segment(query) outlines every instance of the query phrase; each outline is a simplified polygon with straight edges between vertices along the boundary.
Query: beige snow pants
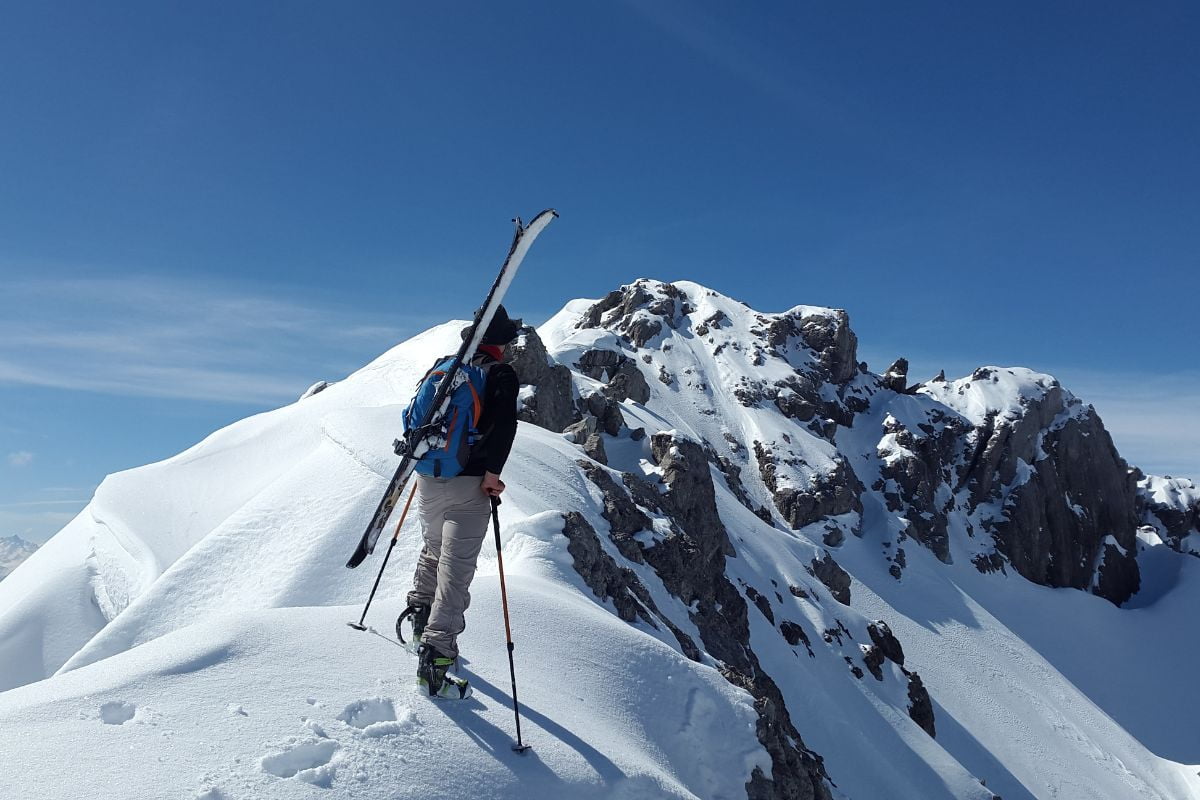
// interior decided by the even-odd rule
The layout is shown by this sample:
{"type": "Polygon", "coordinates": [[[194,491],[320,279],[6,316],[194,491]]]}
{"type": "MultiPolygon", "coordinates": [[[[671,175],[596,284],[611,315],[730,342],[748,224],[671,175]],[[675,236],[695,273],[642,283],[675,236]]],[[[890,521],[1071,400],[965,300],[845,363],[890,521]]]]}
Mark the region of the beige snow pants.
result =
{"type": "Polygon", "coordinates": [[[481,491],[481,476],[460,476],[452,478],[437,478],[418,476],[418,508],[423,530],[424,545],[417,562],[412,589],[407,598],[409,603],[428,605],[432,609],[421,642],[431,645],[447,657],[458,657],[457,637],[465,628],[465,612],[470,602],[469,586],[475,573],[477,559],[486,534],[491,510],[490,498],[481,491]]]}

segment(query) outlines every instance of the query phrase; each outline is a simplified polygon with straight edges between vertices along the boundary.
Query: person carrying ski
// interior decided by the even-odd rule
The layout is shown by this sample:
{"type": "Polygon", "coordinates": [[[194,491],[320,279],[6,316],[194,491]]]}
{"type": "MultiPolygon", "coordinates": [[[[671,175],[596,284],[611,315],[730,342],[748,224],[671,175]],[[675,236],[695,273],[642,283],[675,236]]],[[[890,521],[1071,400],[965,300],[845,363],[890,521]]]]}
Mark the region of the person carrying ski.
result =
{"type": "Polygon", "coordinates": [[[418,474],[418,509],[425,543],[417,561],[412,589],[407,596],[408,607],[400,618],[411,617],[418,658],[417,679],[431,696],[462,700],[471,694],[466,681],[446,674],[458,656],[457,637],[465,628],[465,612],[470,602],[469,588],[487,529],[493,501],[506,487],[500,476],[517,432],[518,377],[512,366],[502,362],[506,345],[513,341],[522,327],[521,319],[510,319],[501,304],[494,315],[470,364],[486,371],[475,435],[462,469],[453,478],[418,474]]]}

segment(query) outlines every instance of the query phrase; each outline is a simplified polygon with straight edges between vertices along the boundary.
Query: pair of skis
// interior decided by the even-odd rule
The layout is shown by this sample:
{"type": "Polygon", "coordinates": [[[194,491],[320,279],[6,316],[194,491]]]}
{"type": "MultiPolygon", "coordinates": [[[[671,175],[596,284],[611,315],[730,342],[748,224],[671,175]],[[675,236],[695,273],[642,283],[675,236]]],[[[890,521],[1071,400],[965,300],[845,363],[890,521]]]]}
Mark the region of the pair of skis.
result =
{"type": "MultiPolygon", "coordinates": [[[[532,243],[545,227],[558,215],[552,208],[538,214],[525,226],[518,217],[515,221],[516,229],[506,258],[484,302],[476,312],[468,333],[441,383],[426,415],[413,430],[419,432],[428,431],[431,422],[445,414],[450,404],[450,391],[456,375],[462,364],[470,362],[532,243]]],[[[356,568],[374,551],[376,544],[396,506],[421,456],[428,452],[429,444],[425,437],[417,441],[406,442],[402,459],[393,476],[354,552],[346,564],[347,568],[356,568]]]]}

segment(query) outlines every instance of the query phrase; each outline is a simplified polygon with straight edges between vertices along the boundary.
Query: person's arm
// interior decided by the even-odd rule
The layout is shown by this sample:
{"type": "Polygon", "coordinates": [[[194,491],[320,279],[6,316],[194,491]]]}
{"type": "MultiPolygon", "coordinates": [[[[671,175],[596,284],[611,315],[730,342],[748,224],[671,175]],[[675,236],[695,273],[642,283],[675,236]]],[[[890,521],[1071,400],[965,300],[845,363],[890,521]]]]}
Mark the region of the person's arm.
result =
{"type": "Polygon", "coordinates": [[[490,376],[487,401],[490,405],[488,412],[492,422],[492,427],[487,438],[486,447],[485,472],[498,477],[501,473],[510,453],[517,429],[517,412],[518,380],[515,370],[506,364],[494,367],[490,376]]]}

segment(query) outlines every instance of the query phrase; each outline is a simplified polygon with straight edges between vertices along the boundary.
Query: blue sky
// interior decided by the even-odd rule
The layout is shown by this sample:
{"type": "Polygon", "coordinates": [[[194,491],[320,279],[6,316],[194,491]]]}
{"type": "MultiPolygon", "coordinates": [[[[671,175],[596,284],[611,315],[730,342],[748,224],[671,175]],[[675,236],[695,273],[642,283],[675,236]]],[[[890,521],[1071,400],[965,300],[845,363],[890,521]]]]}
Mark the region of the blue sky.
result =
{"type": "Polygon", "coordinates": [[[491,3],[48,3],[9,4],[0,15],[0,531],[42,540],[80,509],[104,474],[171,455],[229,421],[288,402],[317,379],[337,379],[428,324],[469,314],[504,252],[510,217],[555,205],[563,215],[539,242],[508,303],[513,313],[543,319],[572,297],[596,297],[639,276],[695,280],[769,311],[804,303],[847,308],[872,368],[907,355],[917,379],[944,367],[953,376],[980,364],[1025,365],[1053,373],[1100,411],[1126,457],[1152,471],[1200,477],[1200,374],[1196,301],[1200,287],[1200,62],[1193,51],[1200,15],[1196,4],[722,3],[653,2],[491,3]]]}

